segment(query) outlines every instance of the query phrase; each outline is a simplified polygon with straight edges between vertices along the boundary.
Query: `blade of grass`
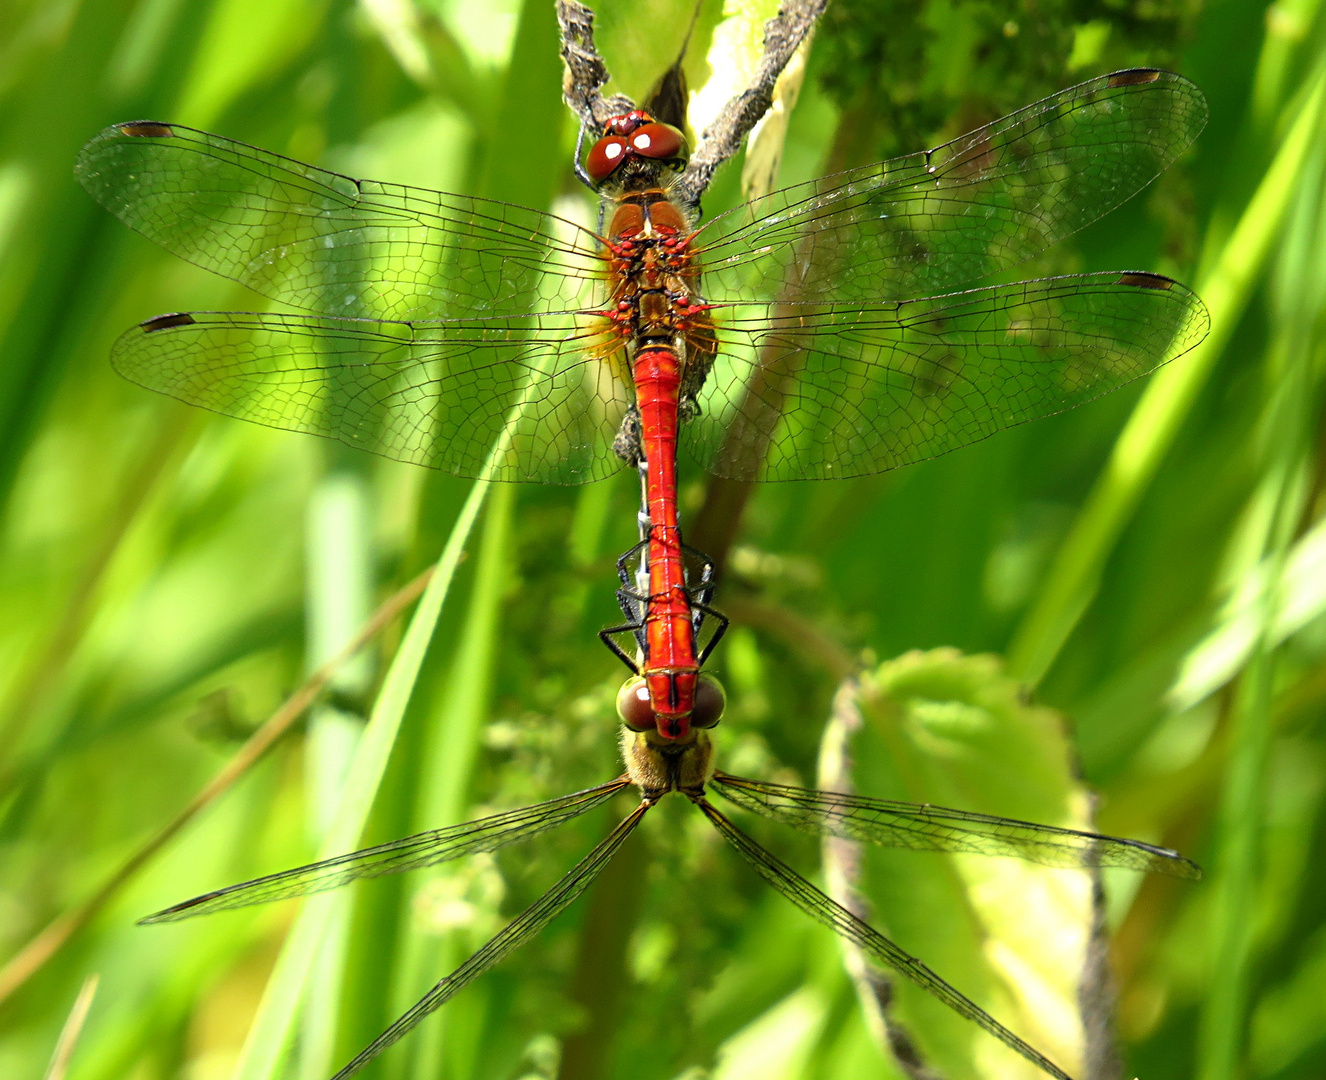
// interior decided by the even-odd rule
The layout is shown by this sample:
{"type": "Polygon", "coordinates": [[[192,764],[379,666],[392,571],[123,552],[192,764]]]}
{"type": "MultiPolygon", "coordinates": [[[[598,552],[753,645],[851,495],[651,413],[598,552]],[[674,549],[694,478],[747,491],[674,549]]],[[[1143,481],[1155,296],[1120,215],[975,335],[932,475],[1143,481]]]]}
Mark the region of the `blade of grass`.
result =
{"type": "Polygon", "coordinates": [[[590,594],[589,574],[600,555],[608,525],[609,515],[612,508],[615,482],[610,481],[585,486],[578,495],[568,538],[568,556],[571,564],[580,575],[567,601],[577,623],[584,617],[590,594]]]}
{"type": "Polygon", "coordinates": [[[435,570],[430,567],[384,602],[356,636],[337,656],[317,670],[245,743],[236,754],[165,827],[133,853],[87,901],[51,922],[0,969],[0,1004],[6,1000],[65,946],[71,937],[90,922],[120,889],[162,848],[198,814],[245,775],[297,721],[321,693],[337,669],[389,625],[427,587],[435,570]]]}
{"type": "Polygon", "coordinates": [[[1240,681],[1231,727],[1230,759],[1221,795],[1212,933],[1214,965],[1202,1011],[1197,1054],[1199,1080],[1230,1080],[1241,1073],[1244,1033],[1252,991],[1251,980],[1258,893],[1267,811],[1267,774],[1271,744],[1277,649],[1275,626],[1283,601],[1284,571],[1306,497],[1307,409],[1319,398],[1312,375],[1315,347],[1312,328],[1319,326],[1324,297],[1316,265],[1326,226],[1326,155],[1323,151],[1324,124],[1318,124],[1309,161],[1297,190],[1295,212],[1284,233],[1274,325],[1267,367],[1268,405],[1263,416],[1268,458],[1260,488],[1252,498],[1269,501],[1274,507],[1262,545],[1268,584],[1259,597],[1257,645],[1240,681]]]}
{"type": "MultiPolygon", "coordinates": [[[[373,582],[367,479],[355,460],[333,465],[319,483],[308,508],[307,567],[308,588],[307,643],[309,665],[314,667],[344,646],[367,615],[373,582]]],[[[364,724],[359,712],[327,702],[313,708],[306,739],[305,766],[308,789],[308,828],[314,844],[322,842],[337,810],[338,798],[364,724]]],[[[316,960],[318,966],[301,1030],[300,1073],[304,1080],[322,1080],[334,1070],[335,1039],[350,922],[350,893],[339,893],[326,941],[316,960]]],[[[338,671],[332,687],[354,701],[369,688],[368,657],[362,653],[338,671]]],[[[332,451],[333,463],[344,455],[332,451]]]]}
{"type": "Polygon", "coordinates": [[[1029,683],[1038,683],[1051,667],[1097,591],[1105,563],[1197,399],[1260,281],[1262,270],[1298,184],[1318,126],[1326,85],[1326,69],[1319,68],[1301,100],[1285,139],[1211,271],[1197,288],[1211,312],[1211,333],[1201,345],[1154,376],[1117,441],[1111,457],[1062,546],[1038,598],[1019,626],[1008,652],[1010,671],[1029,683]]]}
{"type": "MultiPolygon", "coordinates": [[[[480,478],[465,503],[387,675],[353,759],[339,806],[319,857],[328,857],[351,849],[362,833],[436,624],[468,538],[491,484],[480,478]]],[[[280,953],[233,1075],[236,1080],[268,1080],[275,1075],[289,1045],[317,953],[333,910],[334,893],[312,898],[301,911],[280,953]]]]}
{"type": "Polygon", "coordinates": [[[199,427],[195,412],[172,406],[155,438],[145,446],[105,521],[88,558],[69,591],[56,626],[46,644],[24,674],[16,680],[0,711],[0,745],[10,753],[19,745],[26,728],[39,713],[40,707],[51,688],[57,685],[96,613],[100,586],[112,566],[123,541],[167,470],[177,465],[199,427]]]}
{"type": "Polygon", "coordinates": [[[69,1063],[96,993],[100,979],[99,975],[91,974],[84,981],[59,1036],[50,1064],[43,1080],[64,1080],[68,1070],[69,1063]]]}
{"type": "MultiPolygon", "coordinates": [[[[471,779],[492,692],[501,606],[509,576],[509,552],[516,490],[503,484],[492,495],[477,558],[470,604],[440,707],[430,721],[430,738],[415,804],[415,830],[445,827],[462,822],[470,797],[471,779]]],[[[458,959],[450,947],[450,935],[416,931],[404,935],[398,960],[400,976],[393,982],[402,999],[396,1003],[403,1012],[458,959]]],[[[409,1048],[413,1075],[428,1077],[443,1074],[443,1044],[447,1028],[443,1014],[416,1034],[409,1048]]],[[[415,883],[405,897],[405,923],[418,908],[420,895],[438,875],[434,873],[415,883]]]]}

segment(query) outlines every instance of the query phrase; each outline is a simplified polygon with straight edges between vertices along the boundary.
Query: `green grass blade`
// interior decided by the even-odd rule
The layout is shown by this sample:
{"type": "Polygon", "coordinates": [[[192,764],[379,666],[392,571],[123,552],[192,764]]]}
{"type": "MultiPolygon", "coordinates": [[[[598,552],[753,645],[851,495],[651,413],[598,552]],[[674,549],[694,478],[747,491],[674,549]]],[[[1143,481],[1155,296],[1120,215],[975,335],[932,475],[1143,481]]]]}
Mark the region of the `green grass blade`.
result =
{"type": "MultiPolygon", "coordinates": [[[[478,555],[469,609],[440,708],[429,720],[430,745],[418,789],[415,818],[416,829],[441,828],[461,822],[469,804],[472,773],[479,750],[483,724],[488,715],[497,653],[501,605],[511,571],[508,559],[516,488],[502,484],[492,495],[478,555]]],[[[403,939],[398,959],[397,989],[403,996],[397,1007],[404,1012],[439,976],[458,961],[448,939],[431,932],[412,932],[403,939]]],[[[436,1018],[415,1035],[407,1051],[414,1063],[409,1075],[432,1076],[439,1073],[446,1027],[436,1018]]],[[[407,892],[406,917],[417,908],[421,893],[444,869],[413,883],[407,892]]]]}
{"type": "MultiPolygon", "coordinates": [[[[472,489],[390,668],[351,765],[339,807],[322,848],[323,857],[350,850],[360,837],[381,781],[426,652],[465,545],[490,485],[481,480],[472,489]]],[[[269,1080],[276,1075],[290,1042],[317,952],[334,912],[336,896],[327,894],[309,900],[288,936],[269,981],[233,1077],[237,1080],[269,1080]]]]}
{"type": "MultiPolygon", "coordinates": [[[[373,573],[370,537],[369,493],[365,477],[355,461],[337,462],[342,455],[333,450],[331,466],[310,499],[307,530],[308,626],[307,663],[314,669],[344,648],[371,612],[373,573]]],[[[299,1067],[302,1080],[322,1080],[334,1071],[337,1024],[350,927],[351,895],[346,890],[337,895],[305,1011],[300,1040],[299,1067]]],[[[313,843],[321,843],[338,807],[339,794],[364,725],[358,713],[326,702],[315,707],[309,720],[305,752],[305,770],[308,789],[308,827],[313,843]]],[[[354,701],[369,688],[369,654],[361,653],[335,676],[331,685],[354,701]]]]}
{"type": "MultiPolygon", "coordinates": [[[[1318,350],[1312,328],[1319,325],[1326,298],[1315,286],[1321,241],[1326,238],[1326,124],[1318,123],[1308,166],[1297,189],[1295,211],[1284,232],[1273,313],[1277,316],[1266,364],[1267,402],[1264,419],[1266,461],[1254,500],[1271,507],[1261,543],[1268,584],[1259,597],[1256,646],[1240,680],[1231,727],[1230,760],[1221,791],[1212,928],[1213,977],[1202,1009],[1197,1074],[1200,1080],[1230,1080],[1242,1074],[1244,1033],[1253,987],[1253,965],[1259,892],[1268,819],[1267,792],[1273,729],[1272,719],[1278,658],[1276,624],[1285,601],[1285,568],[1308,493],[1303,480],[1313,466],[1308,411],[1318,396],[1313,369],[1318,350]]],[[[1256,514],[1244,517],[1255,524],[1256,514]]]]}
{"type": "Polygon", "coordinates": [[[1326,71],[1319,70],[1276,156],[1221,253],[1211,274],[1196,287],[1211,312],[1211,331],[1204,343],[1154,376],[1115,445],[1113,453],[1060,550],[1039,597],[1021,624],[1009,650],[1010,670],[1031,684],[1039,682],[1055,661],[1080,618],[1094,598],[1105,563],[1156,472],[1235,329],[1250,298],[1260,282],[1262,270],[1297,186],[1318,125],[1326,86],[1326,71]]]}

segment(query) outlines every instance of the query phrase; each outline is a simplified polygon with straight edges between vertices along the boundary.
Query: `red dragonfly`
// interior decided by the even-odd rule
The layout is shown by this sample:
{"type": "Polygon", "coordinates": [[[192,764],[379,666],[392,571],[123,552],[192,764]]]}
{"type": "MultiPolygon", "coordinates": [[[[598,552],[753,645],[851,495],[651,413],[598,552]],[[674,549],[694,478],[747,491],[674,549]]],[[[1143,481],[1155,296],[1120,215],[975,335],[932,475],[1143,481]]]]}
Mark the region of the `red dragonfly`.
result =
{"type": "Polygon", "coordinates": [[[190,313],[151,318],[116,342],[112,364],[131,380],[194,404],[268,425],[325,435],[377,453],[470,476],[580,484],[632,464],[642,473],[641,542],[618,562],[625,624],[601,635],[635,674],[619,695],[626,774],[587,792],[210,893],[149,918],[158,921],[305,893],[500,846],[559,824],[635,784],[643,801],[588,857],[336,1075],[343,1080],[556,915],[586,888],[649,808],[672,790],[689,797],[760,874],[794,902],[1060,1079],[1067,1074],[953,988],[757,845],[705,799],[706,785],[746,808],[812,831],[908,847],[1008,855],[1068,866],[1116,865],[1196,876],[1195,866],[1175,853],[1135,842],[974,814],[762,784],[713,771],[708,733],[723,711],[722,689],[700,670],[727,622],[710,607],[712,563],[683,545],[675,502],[678,449],[717,474],[744,480],[859,476],[915,462],[1095,398],[1179,355],[1204,337],[1208,317],[1196,296],[1171,279],[1139,272],[1076,275],[944,293],[1020,262],[1106,213],[1144,187],[1198,135],[1207,114],[1202,94],[1179,75],[1139,68],[1088,81],[929,151],[787,188],[697,225],[698,208],[677,195],[687,156],[683,133],[641,109],[610,117],[577,172],[604,200],[599,233],[535,209],[340,176],[204,132],[153,121],[114,125],[83,148],[77,175],[99,202],[165,248],[307,314],[190,313]],[[621,631],[635,635],[636,657],[612,640],[621,631]],[[698,643],[705,618],[720,620],[708,642],[698,643]]]}
{"type": "Polygon", "coordinates": [[[76,170],[86,189],[124,222],[176,254],[313,315],[196,313],[153,317],[117,341],[111,362],[127,378],[195,405],[273,426],[328,436],[380,454],[469,476],[570,483],[598,480],[626,464],[643,465],[648,516],[649,581],[627,615],[642,630],[643,664],[621,652],[643,681],[623,702],[663,740],[688,740],[697,696],[717,701],[701,677],[674,494],[677,447],[718,476],[771,479],[855,477],[919,461],[1084,402],[1135,379],[1198,343],[1209,322],[1200,300],[1179,283],[1148,273],[1089,273],[934,295],[1026,259],[1135,195],[1190,144],[1206,121],[1205,99],[1189,81],[1169,73],[1141,68],[1092,79],[932,150],[780,190],[700,224],[669,188],[687,161],[682,133],[638,110],[611,119],[579,172],[605,199],[605,236],[541,211],[470,197],[347,178],[204,132],[151,121],[112,126],[84,147],[76,170]]]}

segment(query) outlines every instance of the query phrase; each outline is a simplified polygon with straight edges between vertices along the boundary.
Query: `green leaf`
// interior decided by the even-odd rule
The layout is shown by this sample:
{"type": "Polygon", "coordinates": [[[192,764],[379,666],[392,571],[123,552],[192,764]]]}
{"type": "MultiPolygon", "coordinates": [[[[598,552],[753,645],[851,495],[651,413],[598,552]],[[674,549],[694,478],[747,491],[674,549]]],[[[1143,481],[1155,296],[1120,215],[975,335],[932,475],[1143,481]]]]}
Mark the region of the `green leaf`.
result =
{"type": "MultiPolygon", "coordinates": [[[[1094,916],[1091,875],[1085,871],[1047,868],[1011,858],[871,851],[865,889],[877,927],[1070,1073],[1081,1076],[1087,1045],[1078,996],[1087,974],[1089,940],[1094,916]]],[[[1026,700],[1022,684],[1006,675],[998,658],[940,650],[909,653],[868,673],[855,696],[864,721],[854,785],[861,794],[932,804],[1069,828],[1091,829],[1088,792],[1077,780],[1063,716],[1026,700]]],[[[1036,1068],[910,986],[901,985],[896,1018],[919,1044],[923,1057],[943,1075],[958,1078],[1039,1076],[1036,1068]]]]}

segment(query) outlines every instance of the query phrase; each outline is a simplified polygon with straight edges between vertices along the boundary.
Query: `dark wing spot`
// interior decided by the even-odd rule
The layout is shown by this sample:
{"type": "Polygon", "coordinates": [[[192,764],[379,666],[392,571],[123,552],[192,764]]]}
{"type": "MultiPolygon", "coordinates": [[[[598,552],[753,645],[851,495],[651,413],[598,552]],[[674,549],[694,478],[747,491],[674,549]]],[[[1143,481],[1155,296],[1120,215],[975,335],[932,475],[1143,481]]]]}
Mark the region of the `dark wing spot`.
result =
{"type": "Polygon", "coordinates": [[[1161,72],[1156,69],[1137,68],[1139,69],[1129,69],[1113,73],[1108,78],[1108,84],[1109,88],[1144,85],[1155,82],[1159,79],[1161,72]]]}
{"type": "Polygon", "coordinates": [[[168,138],[174,135],[173,128],[169,125],[157,122],[141,121],[119,125],[120,132],[125,136],[134,137],[168,138]]]}
{"type": "Polygon", "coordinates": [[[1127,272],[1119,275],[1118,284],[1162,291],[1168,291],[1176,284],[1172,279],[1159,275],[1141,272],[1127,272]]]}
{"type": "Polygon", "coordinates": [[[173,313],[159,316],[149,319],[139,324],[141,329],[146,333],[150,333],[180,326],[191,325],[196,322],[192,315],[185,313],[173,313]]]}

